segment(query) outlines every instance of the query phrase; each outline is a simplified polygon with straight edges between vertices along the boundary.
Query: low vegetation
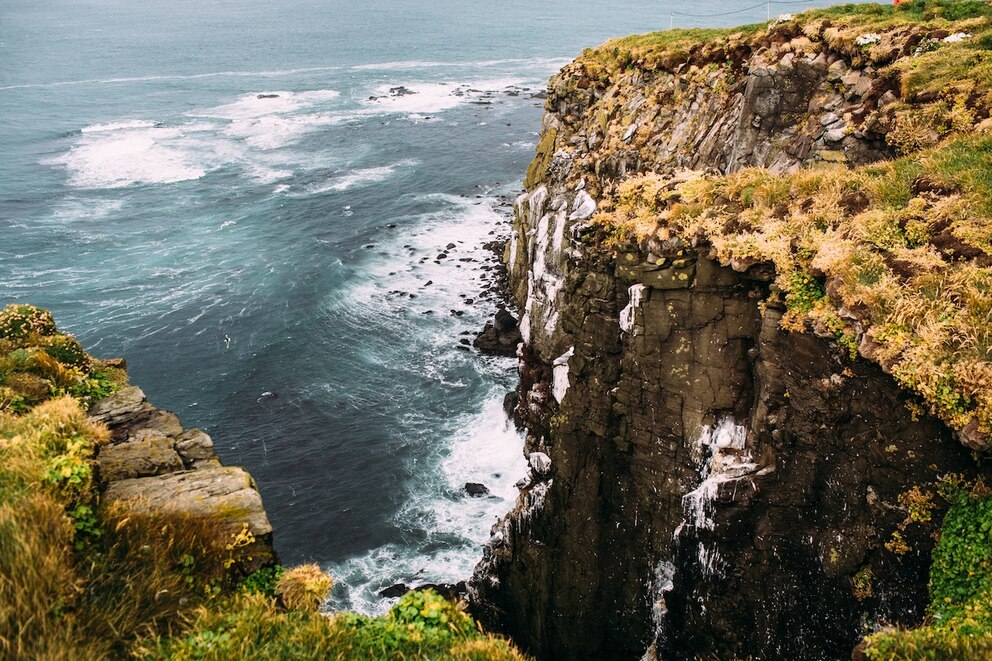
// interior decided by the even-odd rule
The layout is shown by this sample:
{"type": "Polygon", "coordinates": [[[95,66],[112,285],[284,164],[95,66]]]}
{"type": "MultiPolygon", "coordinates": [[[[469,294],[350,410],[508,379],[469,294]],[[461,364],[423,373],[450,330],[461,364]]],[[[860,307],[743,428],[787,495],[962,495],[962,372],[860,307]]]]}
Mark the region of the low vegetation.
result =
{"type": "Polygon", "coordinates": [[[218,536],[216,522],[168,514],[149,515],[101,504],[94,459],[111,434],[86,416],[87,406],[126,384],[126,373],[89,356],[72,336],[59,332],[50,313],[28,305],[13,305],[0,311],[0,658],[22,659],[327,659],[386,659],[523,660],[507,641],[483,634],[463,609],[431,592],[409,592],[385,617],[369,618],[350,613],[321,614],[332,580],[314,564],[294,568],[264,567],[247,576],[230,551],[239,541],[218,536]]]}
{"type": "Polygon", "coordinates": [[[668,58],[698,58],[712,68],[714,59],[744,57],[783,30],[793,46],[823,41],[858,65],[877,67],[877,78],[897,81],[902,87],[902,100],[892,106],[886,141],[901,159],[854,168],[828,164],[782,176],[755,168],[724,176],[672,171],[644,174],[604,186],[597,221],[612,242],[652,237],[702,243],[721,261],[742,269],[759,262],[776,266],[776,286],[789,310],[782,324],[792,330],[812,330],[835,339],[853,356],[861,355],[879,363],[930,411],[960,433],[970,447],[987,447],[992,433],[992,136],[992,49],[992,5],[986,2],[924,0],[892,6],[869,4],[813,11],[768,28],[727,31],[675,31],[616,40],[587,53],[573,66],[602,69],[607,80],[622,66],[663,67],[668,58]]]}
{"type": "Polygon", "coordinates": [[[866,639],[865,654],[874,661],[884,661],[896,659],[992,659],[992,499],[989,488],[981,481],[970,484],[952,476],[945,479],[939,491],[951,506],[944,519],[940,540],[934,551],[929,588],[931,600],[926,625],[912,630],[885,629],[866,639]]]}
{"type": "Polygon", "coordinates": [[[896,161],[854,169],[805,170],[789,175],[774,175],[763,169],[749,169],[724,177],[642,175],[620,184],[613,209],[596,219],[615,233],[618,227],[639,237],[674,235],[706,241],[717,259],[745,267],[754,263],[775,263],[778,287],[789,309],[782,325],[793,330],[813,329],[832,336],[882,364],[905,388],[918,394],[931,412],[959,431],[973,425],[981,434],[992,431],[992,217],[992,136],[960,137],[896,161]]]}

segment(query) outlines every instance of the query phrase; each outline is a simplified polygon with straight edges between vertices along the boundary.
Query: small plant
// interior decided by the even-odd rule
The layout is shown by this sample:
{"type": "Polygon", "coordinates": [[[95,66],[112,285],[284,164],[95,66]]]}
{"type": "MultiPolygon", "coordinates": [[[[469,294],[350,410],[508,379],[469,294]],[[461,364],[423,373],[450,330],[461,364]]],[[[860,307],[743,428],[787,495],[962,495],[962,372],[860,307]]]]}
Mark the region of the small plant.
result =
{"type": "Polygon", "coordinates": [[[245,592],[251,594],[259,594],[270,597],[276,597],[276,587],[280,579],[287,570],[284,566],[277,564],[269,567],[263,567],[253,572],[244,578],[241,583],[241,589],[245,592]]]}
{"type": "Polygon", "coordinates": [[[241,550],[253,545],[255,541],[255,537],[249,528],[248,524],[244,523],[239,531],[233,535],[231,540],[225,545],[228,555],[224,562],[225,569],[229,569],[242,559],[250,561],[252,556],[245,557],[241,550]]]}
{"type": "Polygon", "coordinates": [[[870,598],[874,595],[873,588],[873,573],[870,566],[865,566],[852,577],[852,590],[856,599],[863,601],[870,598]]]}
{"type": "Polygon", "coordinates": [[[308,564],[292,568],[283,572],[276,583],[274,593],[279,599],[283,606],[290,610],[317,611],[328,595],[333,583],[332,579],[315,564],[308,564]]]}
{"type": "Polygon", "coordinates": [[[921,524],[930,522],[936,506],[933,500],[933,493],[922,491],[918,486],[914,486],[912,489],[899,495],[898,501],[908,512],[907,522],[921,524]]]}
{"type": "Polygon", "coordinates": [[[785,299],[788,309],[798,315],[804,315],[812,310],[817,303],[826,296],[826,291],[822,281],[806,272],[793,272],[787,280],[788,286],[785,299]]]}
{"type": "Polygon", "coordinates": [[[33,334],[41,336],[53,335],[57,332],[56,325],[50,312],[30,305],[20,304],[9,305],[0,312],[0,338],[16,341],[21,340],[27,336],[33,334]]]}
{"type": "Polygon", "coordinates": [[[885,548],[896,555],[904,555],[912,551],[912,547],[907,543],[899,531],[894,531],[889,541],[885,543],[885,548]]]}

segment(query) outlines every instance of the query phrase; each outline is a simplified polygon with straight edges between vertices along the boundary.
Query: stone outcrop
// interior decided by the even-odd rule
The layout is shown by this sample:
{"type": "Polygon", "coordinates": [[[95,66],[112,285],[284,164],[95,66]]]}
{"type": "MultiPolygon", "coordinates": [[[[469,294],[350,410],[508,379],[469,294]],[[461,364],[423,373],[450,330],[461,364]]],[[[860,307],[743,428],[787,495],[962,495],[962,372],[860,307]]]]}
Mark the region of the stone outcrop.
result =
{"type": "Polygon", "coordinates": [[[521,337],[517,319],[511,314],[505,310],[499,310],[496,314],[493,322],[486,323],[484,329],[473,341],[473,346],[482,352],[495,355],[514,356],[521,337]]]}
{"type": "Polygon", "coordinates": [[[239,544],[237,551],[242,570],[249,571],[276,562],[272,543],[272,528],[262,504],[261,497],[251,476],[241,468],[222,466],[214,450],[211,438],[199,429],[184,429],[175,414],[157,409],[149,403],[139,387],[129,386],[96,403],[89,412],[92,418],[107,425],[112,433],[111,443],[101,448],[97,459],[99,477],[105,490],[102,497],[104,505],[125,504],[137,513],[171,513],[215,521],[219,534],[232,539],[246,531],[251,533],[252,542],[239,544]]]}
{"type": "Polygon", "coordinates": [[[514,231],[505,253],[512,291],[521,310],[520,389],[508,402],[527,429],[525,449],[531,467],[513,511],[496,524],[468,589],[475,614],[539,657],[552,659],[847,658],[869,625],[918,623],[925,612],[929,560],[941,514],[939,506],[925,522],[912,522],[907,507],[914,487],[929,490],[948,472],[974,477],[980,469],[943,422],[910,411],[910,398],[877,364],[856,359],[830,339],[780,329],[781,305],[770,289],[774,274],[769,264],[721,265],[709,259],[705,238],[654,237],[635,244],[618,241],[591,221],[607,190],[630,173],[688,167],[725,173],[753,165],[780,172],[827,163],[858,164],[892,156],[884,140],[889,106],[898,99],[899,87],[824,37],[817,43],[793,23],[737,48],[645,70],[634,66],[604,81],[585,58],[551,80],[539,151],[515,207],[514,231]]]}

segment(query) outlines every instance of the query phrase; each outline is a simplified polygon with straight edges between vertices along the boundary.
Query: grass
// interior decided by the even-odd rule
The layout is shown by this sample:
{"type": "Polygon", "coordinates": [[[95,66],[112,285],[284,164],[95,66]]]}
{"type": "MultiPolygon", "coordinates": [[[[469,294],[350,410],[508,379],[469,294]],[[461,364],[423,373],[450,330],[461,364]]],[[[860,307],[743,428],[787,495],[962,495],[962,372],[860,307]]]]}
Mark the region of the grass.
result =
{"type": "Polygon", "coordinates": [[[932,412],[958,431],[974,424],[982,434],[992,431],[992,270],[988,262],[972,258],[992,253],[992,136],[963,137],[898,160],[851,170],[810,170],[779,176],[756,168],[721,177],[645,175],[625,180],[618,188],[613,209],[596,218],[613,232],[619,227],[640,238],[659,236],[706,237],[716,258],[727,264],[749,260],[774,263],[777,271],[776,285],[789,309],[782,325],[794,331],[837,324],[836,310],[846,310],[844,327],[831,330],[864,338],[862,353],[882,363],[905,388],[919,395],[932,412]]]}
{"type": "Polygon", "coordinates": [[[230,601],[197,610],[185,635],[167,640],[150,640],[136,655],[144,659],[204,659],[221,661],[238,658],[284,659],[382,659],[476,661],[523,661],[524,657],[504,640],[480,633],[471,619],[460,607],[445,600],[432,591],[407,593],[385,616],[373,618],[347,613],[340,613],[327,617],[309,609],[290,611],[280,609],[270,600],[260,595],[242,595],[230,601]]]}
{"type": "Polygon", "coordinates": [[[988,488],[980,481],[968,484],[956,476],[947,476],[939,487],[940,494],[951,505],[944,519],[940,539],[934,551],[929,586],[931,602],[925,625],[914,630],[886,629],[867,637],[866,656],[874,661],[912,659],[986,659],[992,657],[992,499],[988,488]]]}
{"type": "MultiPolygon", "coordinates": [[[[628,237],[704,241],[720,261],[744,267],[759,261],[776,266],[776,286],[788,310],[782,326],[794,331],[813,330],[836,338],[847,352],[875,360],[973,447],[992,447],[992,165],[992,138],[977,129],[987,127],[992,107],[992,4],[967,0],[920,0],[898,5],[856,5],[815,10],[772,24],[713,30],[675,30],[617,39],[585,52],[551,82],[552,97],[574,95],[583,115],[560,117],[563,125],[598,137],[596,148],[576,155],[573,177],[583,175],[602,212],[596,218],[609,242],[620,245],[628,237]],[[826,45],[856,67],[873,67],[877,78],[902,87],[902,98],[875,118],[885,126],[885,139],[900,159],[852,169],[827,166],[780,176],[756,168],[725,176],[661,171],[612,182],[589,173],[614,154],[636,154],[647,164],[659,158],[652,117],[667,121],[667,108],[688,111],[695,99],[712,107],[730,107],[744,62],[773,42],[784,50],[817,53],[826,45]],[[971,36],[954,43],[941,39],[956,32],[971,36]],[[868,33],[877,36],[862,46],[858,39],[868,33]]],[[[534,185],[548,168],[537,161],[527,180],[534,185]]],[[[542,152],[570,149],[565,135],[542,152]]]]}
{"type": "Polygon", "coordinates": [[[245,577],[236,556],[246,538],[219,536],[217,521],[174,514],[139,514],[121,505],[102,505],[94,469],[97,452],[110,436],[105,426],[91,421],[85,413],[91,403],[126,384],[126,373],[110,369],[87,354],[72,337],[59,332],[49,312],[20,304],[0,310],[0,658],[49,660],[142,658],[149,659],[383,659],[523,660],[507,641],[483,634],[461,608],[432,593],[410,593],[386,616],[374,619],[343,612],[330,617],[317,611],[331,589],[331,579],[314,564],[294,568],[264,567],[245,577]]]}

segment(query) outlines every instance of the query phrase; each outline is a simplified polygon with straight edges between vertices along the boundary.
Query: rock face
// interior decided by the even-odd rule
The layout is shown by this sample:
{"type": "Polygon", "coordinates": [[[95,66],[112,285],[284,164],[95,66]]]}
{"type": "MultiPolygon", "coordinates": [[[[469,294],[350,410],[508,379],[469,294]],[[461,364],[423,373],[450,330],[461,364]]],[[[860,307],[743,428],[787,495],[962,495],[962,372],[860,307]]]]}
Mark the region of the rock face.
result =
{"type": "Polygon", "coordinates": [[[930,488],[946,473],[976,474],[975,462],[940,421],[910,412],[907,397],[877,365],[857,359],[828,339],[781,330],[767,264],[723,266],[708,259],[705,243],[655,238],[636,244],[609,244],[590,221],[600,192],[633,171],[688,166],[725,172],[756,164],[779,172],[824,161],[860,163],[888,156],[879,112],[899,91],[826,44],[814,48],[793,24],[740,51],[719,54],[728,70],[688,62],[675,73],[634,69],[600,87],[577,63],[551,80],[542,142],[516,210],[513,236],[505,252],[521,317],[520,389],[508,402],[528,430],[525,450],[531,467],[513,511],[495,526],[469,587],[472,609],[488,625],[506,632],[530,652],[547,659],[848,658],[868,623],[918,624],[925,611],[930,552],[941,515],[939,508],[924,523],[911,523],[907,507],[913,487],[930,488]]]}
{"type": "Polygon", "coordinates": [[[272,543],[272,530],[257,489],[250,475],[241,468],[222,466],[213,449],[213,442],[207,434],[197,429],[185,430],[176,415],[153,407],[138,387],[130,386],[95,404],[90,411],[90,417],[107,425],[112,433],[112,442],[101,449],[97,458],[100,479],[105,488],[103,504],[125,503],[135,511],[148,513],[169,512],[215,520],[221,535],[234,537],[246,529],[254,538],[254,542],[239,547],[242,569],[249,572],[276,561],[272,543]]]}

